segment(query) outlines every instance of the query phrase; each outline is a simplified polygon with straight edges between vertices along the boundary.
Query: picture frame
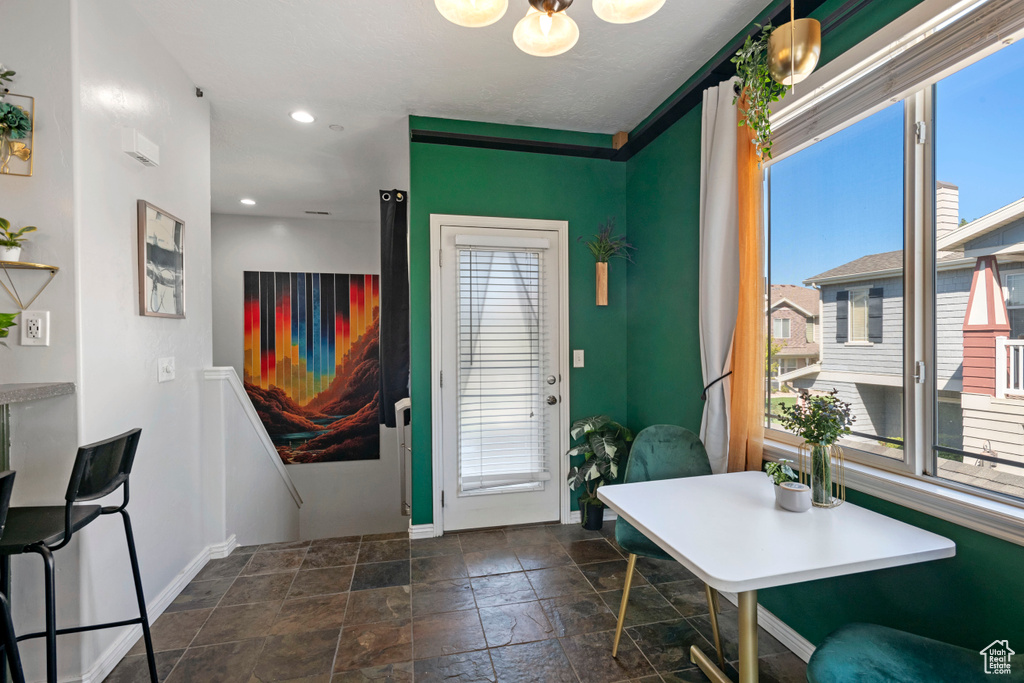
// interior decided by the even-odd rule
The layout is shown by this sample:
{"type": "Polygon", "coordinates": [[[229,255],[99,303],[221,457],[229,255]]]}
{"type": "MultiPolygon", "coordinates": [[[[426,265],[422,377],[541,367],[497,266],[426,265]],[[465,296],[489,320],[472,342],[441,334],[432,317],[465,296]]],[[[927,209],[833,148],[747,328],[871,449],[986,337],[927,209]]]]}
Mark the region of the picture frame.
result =
{"type": "Polygon", "coordinates": [[[138,235],[139,297],[140,315],[144,316],[185,319],[184,239],[185,222],[144,200],[137,201],[138,235]]]}
{"type": "Polygon", "coordinates": [[[34,116],[34,97],[9,93],[0,98],[0,102],[17,106],[25,112],[32,125],[32,129],[25,138],[15,140],[0,138],[0,175],[5,175],[29,177],[33,175],[35,121],[34,116]]]}

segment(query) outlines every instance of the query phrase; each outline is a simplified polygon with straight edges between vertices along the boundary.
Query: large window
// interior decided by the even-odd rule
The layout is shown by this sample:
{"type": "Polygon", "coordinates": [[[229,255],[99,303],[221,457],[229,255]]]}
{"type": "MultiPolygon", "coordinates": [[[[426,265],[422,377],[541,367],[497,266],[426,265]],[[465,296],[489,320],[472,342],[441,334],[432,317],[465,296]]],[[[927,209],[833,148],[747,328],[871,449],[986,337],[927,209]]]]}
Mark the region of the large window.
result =
{"type": "MultiPolygon", "coordinates": [[[[953,486],[1024,501],[1024,162],[1024,139],[1015,134],[1024,96],[1007,83],[1024,83],[1024,46],[1019,41],[978,59],[965,54],[958,71],[901,90],[901,99],[877,97],[878,80],[863,79],[835,97],[840,103],[806,115],[817,117],[810,136],[799,142],[800,121],[790,127],[780,155],[767,167],[769,283],[807,287],[818,292],[821,308],[818,364],[791,383],[809,394],[834,390],[854,408],[854,433],[844,444],[851,459],[934,479],[953,486]],[[854,122],[823,136],[813,131],[839,121],[842,115],[854,122]],[[867,117],[851,109],[862,97],[867,117]]],[[[778,409],[773,404],[768,417],[769,439],[788,440],[770,414],[778,409]]],[[[894,82],[908,72],[928,74],[921,56],[914,68],[892,69],[894,82]]],[[[931,71],[948,74],[949,53],[941,53],[944,66],[931,71]]],[[[772,386],[767,401],[774,403],[784,400],[772,386]]],[[[969,18],[947,30],[968,31],[969,18]]]]}

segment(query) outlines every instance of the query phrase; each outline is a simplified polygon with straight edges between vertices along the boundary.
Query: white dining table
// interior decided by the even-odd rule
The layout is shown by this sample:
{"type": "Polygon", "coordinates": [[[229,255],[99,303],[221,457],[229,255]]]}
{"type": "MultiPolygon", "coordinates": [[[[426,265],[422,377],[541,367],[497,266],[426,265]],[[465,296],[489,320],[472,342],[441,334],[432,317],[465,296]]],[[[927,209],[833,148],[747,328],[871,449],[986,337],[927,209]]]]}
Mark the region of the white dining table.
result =
{"type": "MultiPolygon", "coordinates": [[[[776,506],[772,482],[761,471],[724,474],[602,486],[597,497],[712,588],[738,595],[740,683],[755,683],[758,679],[757,624],[757,590],[766,588],[952,557],[956,545],[949,539],[849,503],[795,514],[776,506]]],[[[703,652],[693,645],[690,658],[713,682],[726,683],[730,680],[703,652]]]]}

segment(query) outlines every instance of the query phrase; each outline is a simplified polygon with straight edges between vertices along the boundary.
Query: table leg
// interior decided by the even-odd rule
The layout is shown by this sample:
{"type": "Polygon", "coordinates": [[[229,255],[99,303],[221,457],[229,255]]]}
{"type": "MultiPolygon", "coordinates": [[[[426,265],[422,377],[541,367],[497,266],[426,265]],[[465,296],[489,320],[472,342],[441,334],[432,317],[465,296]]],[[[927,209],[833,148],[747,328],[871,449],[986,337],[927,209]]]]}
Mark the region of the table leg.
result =
{"type": "MultiPolygon", "coordinates": [[[[758,655],[757,590],[738,593],[739,664],[739,683],[758,683],[758,655]]],[[[695,663],[708,678],[715,683],[733,683],[712,661],[704,652],[695,645],[691,647],[690,656],[691,662],[695,663]]]]}

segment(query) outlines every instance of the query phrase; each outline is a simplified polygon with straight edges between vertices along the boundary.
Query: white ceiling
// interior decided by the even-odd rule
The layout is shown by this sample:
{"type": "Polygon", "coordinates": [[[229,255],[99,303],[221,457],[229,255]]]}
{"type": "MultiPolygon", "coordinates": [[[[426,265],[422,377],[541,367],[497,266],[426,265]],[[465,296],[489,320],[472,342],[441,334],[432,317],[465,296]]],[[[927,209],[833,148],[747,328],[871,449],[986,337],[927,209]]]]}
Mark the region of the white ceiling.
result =
{"type": "Polygon", "coordinates": [[[512,29],[528,8],[527,0],[511,0],[506,17],[488,28],[464,29],[445,21],[428,0],[128,0],[209,99],[212,110],[213,212],[301,217],[304,210],[327,210],[343,220],[375,220],[379,213],[376,190],[408,183],[408,143],[406,115],[411,114],[605,133],[632,129],[762,10],[766,0],[669,0],[656,16],[633,25],[611,25],[595,17],[589,0],[577,0],[569,13],[580,25],[581,39],[571,52],[555,58],[534,58],[519,51],[512,42],[512,29]],[[303,108],[318,117],[310,126],[291,121],[288,113],[303,108]],[[242,196],[257,199],[255,208],[240,205],[242,196]],[[341,134],[327,129],[334,122],[346,127],[341,134]]]}

